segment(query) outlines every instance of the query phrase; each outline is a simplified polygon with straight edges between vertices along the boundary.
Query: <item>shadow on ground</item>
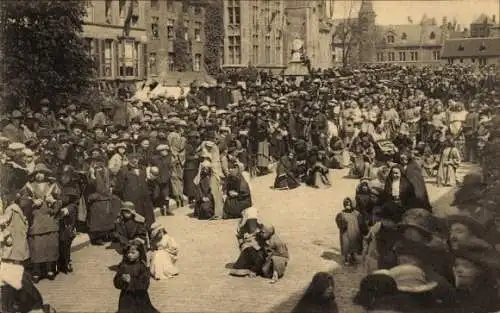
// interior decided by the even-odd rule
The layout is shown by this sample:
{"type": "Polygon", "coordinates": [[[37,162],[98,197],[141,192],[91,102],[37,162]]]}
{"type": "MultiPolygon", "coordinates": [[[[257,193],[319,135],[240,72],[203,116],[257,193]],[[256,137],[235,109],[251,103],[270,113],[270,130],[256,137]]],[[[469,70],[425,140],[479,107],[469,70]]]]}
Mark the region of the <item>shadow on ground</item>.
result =
{"type": "MultiPolygon", "coordinates": [[[[346,267],[342,266],[332,272],[335,282],[335,290],[336,300],[339,307],[339,312],[360,313],[365,312],[363,308],[352,303],[352,301],[358,289],[360,281],[365,275],[361,258],[358,258],[358,265],[346,267]]],[[[451,189],[432,203],[436,216],[444,216],[455,213],[450,206],[455,195],[456,189],[451,189]]],[[[275,306],[268,313],[281,312],[292,312],[308,286],[303,286],[302,291],[291,294],[286,300],[275,306]]],[[[330,260],[342,265],[344,260],[337,249],[326,248],[328,249],[322,252],[320,257],[326,260],[330,260]]],[[[324,244],[318,241],[312,243],[320,246],[324,244]]]]}

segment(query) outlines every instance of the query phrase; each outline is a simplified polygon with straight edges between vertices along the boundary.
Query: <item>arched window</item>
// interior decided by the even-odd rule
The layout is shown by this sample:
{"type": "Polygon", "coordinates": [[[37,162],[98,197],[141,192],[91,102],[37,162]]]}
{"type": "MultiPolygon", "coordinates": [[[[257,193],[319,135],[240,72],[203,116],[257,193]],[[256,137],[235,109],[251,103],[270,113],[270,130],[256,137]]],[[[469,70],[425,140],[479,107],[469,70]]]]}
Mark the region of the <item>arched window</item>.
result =
{"type": "Polygon", "coordinates": [[[436,38],[436,34],[433,32],[431,32],[430,35],[430,39],[432,40],[436,38]]]}
{"type": "Polygon", "coordinates": [[[387,42],[390,43],[394,43],[395,39],[393,35],[388,35],[387,38],[387,42]]]}
{"type": "Polygon", "coordinates": [[[402,41],[403,40],[407,40],[407,33],[403,32],[401,36],[402,41]]]}

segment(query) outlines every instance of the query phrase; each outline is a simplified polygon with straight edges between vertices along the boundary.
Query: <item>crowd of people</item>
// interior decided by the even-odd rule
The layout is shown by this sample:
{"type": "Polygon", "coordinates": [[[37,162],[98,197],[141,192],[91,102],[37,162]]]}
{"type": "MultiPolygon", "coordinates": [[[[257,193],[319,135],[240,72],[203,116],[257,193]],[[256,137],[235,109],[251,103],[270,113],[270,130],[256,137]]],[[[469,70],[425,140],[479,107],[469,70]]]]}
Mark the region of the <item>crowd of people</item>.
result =
{"type": "MultiPolygon", "coordinates": [[[[434,221],[424,179],[434,179],[438,185],[453,186],[457,184],[456,171],[462,160],[482,163],[482,150],[489,138],[488,125],[492,115],[494,76],[492,70],[463,67],[406,67],[390,65],[372,65],[358,68],[314,72],[302,81],[269,75],[257,83],[236,84],[232,81],[221,83],[211,90],[193,84],[187,94],[177,99],[164,95],[142,100],[132,96],[113,103],[79,105],[42,100],[34,106],[18,105],[1,120],[1,187],[3,243],[2,272],[7,264],[18,267],[19,279],[5,284],[18,291],[29,270],[35,283],[44,278],[53,279],[60,272],[72,272],[71,245],[77,231],[87,231],[94,246],[111,241],[119,244],[124,257],[114,283],[122,292],[119,305],[123,310],[139,297],[151,310],[145,278],[132,285],[130,271],[161,279],[175,277],[178,245],[155,220],[155,208],[165,215],[175,214],[175,208],[191,205],[195,217],[208,220],[240,218],[237,235],[241,254],[230,274],[238,276],[265,276],[275,282],[283,276],[289,259],[288,249],[273,227],[261,223],[252,202],[250,176],[271,174],[272,165],[276,166],[275,190],[294,189],[303,183],[314,188],[329,188],[333,183],[328,174],[331,169],[350,168],[350,175],[361,180],[355,198],[344,200],[344,209],[336,218],[346,265],[355,263],[357,254],[362,252],[371,274],[362,283],[358,302],[370,308],[379,302],[395,302],[398,297],[422,303],[420,293],[442,306],[478,296],[477,305],[494,305],[487,296],[497,291],[489,284],[481,284],[483,275],[496,268],[496,262],[486,256],[494,253],[480,235],[486,231],[462,216],[449,229],[434,221]],[[437,285],[447,291],[433,298],[426,295],[437,285]],[[439,264],[418,258],[438,255],[439,264]],[[483,257],[474,260],[475,250],[479,242],[483,257]],[[408,287],[407,277],[423,285],[408,287]],[[130,285],[137,286],[140,297],[131,292],[130,285]],[[382,293],[380,285],[392,287],[382,293]],[[462,238],[469,233],[473,243],[462,238]],[[446,246],[446,236],[450,238],[451,247],[446,246]],[[453,290],[456,297],[447,296],[453,290]]],[[[9,305],[19,305],[14,302],[6,305],[2,311],[11,312],[9,305]]]]}

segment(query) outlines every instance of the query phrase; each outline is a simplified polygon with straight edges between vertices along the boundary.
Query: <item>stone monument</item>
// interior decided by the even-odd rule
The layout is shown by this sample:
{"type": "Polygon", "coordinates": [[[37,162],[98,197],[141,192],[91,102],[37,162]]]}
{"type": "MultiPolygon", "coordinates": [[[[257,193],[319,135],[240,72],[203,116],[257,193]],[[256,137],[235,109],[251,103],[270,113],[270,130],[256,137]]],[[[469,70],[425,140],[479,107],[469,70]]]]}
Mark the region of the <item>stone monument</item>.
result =
{"type": "Polygon", "coordinates": [[[284,76],[293,76],[300,80],[305,76],[309,75],[308,69],[301,59],[304,53],[304,41],[296,37],[292,42],[291,60],[290,60],[286,69],[285,68],[284,76]]]}

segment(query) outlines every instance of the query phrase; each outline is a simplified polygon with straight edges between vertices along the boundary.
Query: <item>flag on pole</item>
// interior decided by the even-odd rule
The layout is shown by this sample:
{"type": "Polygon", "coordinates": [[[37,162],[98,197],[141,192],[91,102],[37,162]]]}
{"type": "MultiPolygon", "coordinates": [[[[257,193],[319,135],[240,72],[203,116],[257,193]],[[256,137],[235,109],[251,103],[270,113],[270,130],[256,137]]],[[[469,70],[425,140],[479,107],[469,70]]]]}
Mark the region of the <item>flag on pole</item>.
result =
{"type": "Polygon", "coordinates": [[[410,16],[406,17],[408,18],[408,22],[411,24],[413,24],[413,21],[411,17],[410,16]]]}

